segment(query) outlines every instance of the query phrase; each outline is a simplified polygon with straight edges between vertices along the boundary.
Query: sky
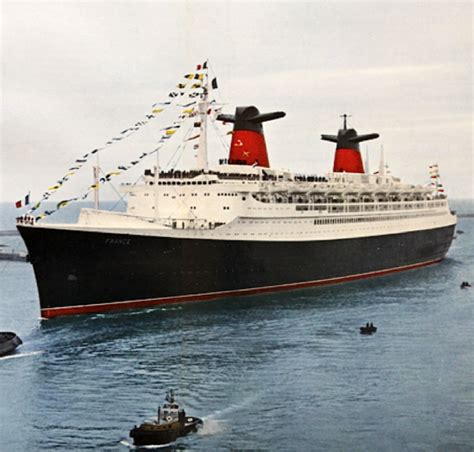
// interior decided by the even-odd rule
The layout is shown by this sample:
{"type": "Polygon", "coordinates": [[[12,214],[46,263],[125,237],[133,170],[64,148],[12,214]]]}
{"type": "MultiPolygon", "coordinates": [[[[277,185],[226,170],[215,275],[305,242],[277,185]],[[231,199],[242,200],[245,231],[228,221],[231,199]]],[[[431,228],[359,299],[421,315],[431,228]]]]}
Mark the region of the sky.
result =
{"type": "MultiPolygon", "coordinates": [[[[284,110],[287,117],[264,125],[271,166],[322,175],[331,170],[335,144],[320,141],[320,134],[337,134],[343,113],[350,114],[349,125],[361,133],[379,132],[380,138],[367,144],[371,171],[377,169],[381,148],[392,173],[408,183],[423,184],[429,180],[428,166],[437,162],[446,191],[451,198],[473,198],[472,103],[472,52],[473,34],[471,2],[346,2],[342,1],[284,2],[208,2],[190,1],[162,2],[100,1],[23,2],[2,0],[1,5],[1,98],[0,201],[15,201],[30,191],[33,201],[63,176],[74,160],[101,145],[148,114],[153,103],[165,99],[186,74],[207,58],[220,86],[216,93],[225,113],[232,113],[237,105],[255,105],[263,112],[284,110]]],[[[174,118],[162,116],[128,142],[112,146],[100,155],[101,167],[109,170],[155,148],[159,130],[174,118]]],[[[53,201],[84,192],[91,178],[91,168],[84,168],[53,201]]],[[[209,136],[209,153],[211,165],[228,153],[217,136],[209,136]]],[[[135,181],[143,170],[156,164],[152,158],[135,170],[116,179],[116,183],[135,181]]],[[[172,158],[178,136],[160,154],[160,165],[164,167],[172,158]]],[[[181,161],[185,165],[194,159],[190,150],[181,161]]],[[[109,187],[101,196],[114,199],[114,191],[109,187]]]]}

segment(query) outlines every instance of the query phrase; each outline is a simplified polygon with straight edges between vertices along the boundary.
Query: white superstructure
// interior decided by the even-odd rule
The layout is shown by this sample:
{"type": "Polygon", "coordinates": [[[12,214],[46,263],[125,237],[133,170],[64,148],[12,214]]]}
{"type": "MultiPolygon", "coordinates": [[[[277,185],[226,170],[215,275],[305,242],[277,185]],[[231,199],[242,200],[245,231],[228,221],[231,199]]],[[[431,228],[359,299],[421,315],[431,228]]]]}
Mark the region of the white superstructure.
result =
{"type": "Polygon", "coordinates": [[[455,224],[457,218],[450,212],[446,197],[428,186],[403,184],[398,178],[388,175],[330,173],[325,177],[297,175],[289,172],[265,168],[222,164],[218,169],[209,171],[178,171],[162,172],[158,178],[149,169],[139,185],[122,185],[123,191],[129,195],[127,213],[117,213],[83,208],[78,224],[69,227],[125,232],[136,234],[240,240],[328,240],[390,234],[443,227],[455,224]]]}

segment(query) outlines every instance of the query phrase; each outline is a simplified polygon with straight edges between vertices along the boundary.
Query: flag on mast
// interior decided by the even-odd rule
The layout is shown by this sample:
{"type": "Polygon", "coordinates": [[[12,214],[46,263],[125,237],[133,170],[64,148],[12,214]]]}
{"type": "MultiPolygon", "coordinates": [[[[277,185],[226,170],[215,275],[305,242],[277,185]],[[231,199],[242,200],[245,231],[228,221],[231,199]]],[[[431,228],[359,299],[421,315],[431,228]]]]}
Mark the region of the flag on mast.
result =
{"type": "Polygon", "coordinates": [[[29,191],[27,195],[25,195],[24,200],[19,200],[15,202],[15,206],[16,208],[20,208],[24,206],[26,206],[30,204],[30,193],[29,191]]]}

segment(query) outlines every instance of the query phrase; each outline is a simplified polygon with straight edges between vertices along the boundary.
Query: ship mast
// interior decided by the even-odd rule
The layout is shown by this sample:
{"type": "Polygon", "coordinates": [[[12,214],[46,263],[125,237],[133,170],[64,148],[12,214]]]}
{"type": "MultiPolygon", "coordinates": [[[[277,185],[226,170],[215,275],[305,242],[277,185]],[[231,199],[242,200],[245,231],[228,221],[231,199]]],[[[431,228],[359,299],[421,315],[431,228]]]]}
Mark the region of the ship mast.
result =
{"type": "Polygon", "coordinates": [[[380,155],[379,170],[379,175],[384,176],[385,174],[385,169],[384,156],[384,152],[383,145],[381,145],[380,155]]]}
{"type": "Polygon", "coordinates": [[[159,150],[157,150],[156,153],[156,162],[154,174],[154,210],[155,208],[154,217],[158,219],[159,213],[158,215],[159,202],[158,197],[159,199],[159,191],[158,186],[160,169],[159,154],[159,150]]]}
{"type": "Polygon", "coordinates": [[[97,210],[99,209],[99,179],[100,175],[99,156],[99,152],[97,152],[96,155],[96,166],[93,167],[93,171],[94,185],[95,186],[94,193],[94,209],[97,210]]]}
{"type": "Polygon", "coordinates": [[[366,174],[370,174],[369,161],[369,152],[368,147],[366,144],[365,155],[365,172],[366,174]]]}
{"type": "Polygon", "coordinates": [[[204,64],[204,70],[205,68],[203,83],[203,92],[201,96],[201,100],[198,105],[198,109],[200,118],[200,133],[197,156],[197,167],[207,173],[208,171],[207,137],[207,120],[209,104],[208,96],[209,92],[209,82],[208,67],[207,60],[204,64]]]}

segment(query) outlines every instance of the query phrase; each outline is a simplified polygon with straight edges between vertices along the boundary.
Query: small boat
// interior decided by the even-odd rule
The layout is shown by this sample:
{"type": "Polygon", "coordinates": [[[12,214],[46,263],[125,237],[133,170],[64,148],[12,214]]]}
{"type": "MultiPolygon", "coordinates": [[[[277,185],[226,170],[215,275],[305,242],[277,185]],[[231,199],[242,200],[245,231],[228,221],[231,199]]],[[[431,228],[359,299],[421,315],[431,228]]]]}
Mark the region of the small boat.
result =
{"type": "Polygon", "coordinates": [[[22,340],[13,332],[0,332],[0,356],[4,356],[11,353],[16,350],[16,348],[22,344],[22,340]]]}
{"type": "Polygon", "coordinates": [[[360,327],[360,334],[369,335],[370,335],[376,332],[377,331],[377,327],[376,327],[371,323],[367,323],[366,326],[360,327]]]}
{"type": "Polygon", "coordinates": [[[23,252],[16,252],[5,245],[1,244],[0,245],[0,260],[15,261],[27,262],[27,254],[23,252]]]}
{"type": "Polygon", "coordinates": [[[195,417],[187,416],[184,409],[180,409],[175,400],[174,392],[171,389],[166,396],[166,402],[163,406],[158,408],[157,420],[146,421],[139,426],[135,426],[130,432],[130,436],[136,446],[148,446],[168,444],[173,442],[178,438],[186,435],[197,430],[203,423],[202,419],[195,417]]]}

